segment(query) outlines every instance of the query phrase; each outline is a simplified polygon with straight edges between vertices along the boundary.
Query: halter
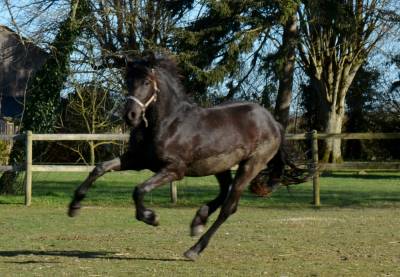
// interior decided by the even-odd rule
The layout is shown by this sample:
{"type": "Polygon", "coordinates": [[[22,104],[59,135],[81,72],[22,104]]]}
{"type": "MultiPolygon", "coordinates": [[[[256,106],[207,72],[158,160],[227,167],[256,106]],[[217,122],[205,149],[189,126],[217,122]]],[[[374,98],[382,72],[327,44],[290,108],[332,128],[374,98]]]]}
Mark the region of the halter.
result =
{"type": "MultiPolygon", "coordinates": [[[[147,129],[148,125],[148,121],[145,115],[146,110],[151,103],[156,102],[157,98],[157,93],[161,92],[160,91],[160,90],[155,79],[153,79],[152,82],[153,82],[153,86],[154,92],[150,98],[144,103],[134,96],[127,96],[126,98],[127,100],[131,99],[132,100],[139,105],[142,111],[142,118],[145,123],[145,126],[147,129]]],[[[152,73],[154,74],[154,69],[152,69],[152,73]]]]}

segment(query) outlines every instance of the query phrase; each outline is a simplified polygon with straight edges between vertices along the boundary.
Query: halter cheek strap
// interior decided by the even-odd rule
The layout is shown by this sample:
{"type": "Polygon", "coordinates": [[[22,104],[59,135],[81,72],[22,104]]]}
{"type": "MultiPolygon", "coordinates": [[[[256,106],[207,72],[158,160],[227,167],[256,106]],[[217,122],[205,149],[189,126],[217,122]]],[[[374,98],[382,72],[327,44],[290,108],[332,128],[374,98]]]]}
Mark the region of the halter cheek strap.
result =
{"type": "Polygon", "coordinates": [[[159,89],[156,81],[154,79],[153,82],[153,86],[154,92],[152,96],[144,103],[134,96],[127,96],[126,100],[127,99],[131,99],[132,100],[139,105],[142,110],[142,118],[145,123],[145,126],[147,129],[148,125],[148,121],[145,115],[146,110],[151,103],[156,102],[157,98],[157,94],[160,90],[159,89]]]}

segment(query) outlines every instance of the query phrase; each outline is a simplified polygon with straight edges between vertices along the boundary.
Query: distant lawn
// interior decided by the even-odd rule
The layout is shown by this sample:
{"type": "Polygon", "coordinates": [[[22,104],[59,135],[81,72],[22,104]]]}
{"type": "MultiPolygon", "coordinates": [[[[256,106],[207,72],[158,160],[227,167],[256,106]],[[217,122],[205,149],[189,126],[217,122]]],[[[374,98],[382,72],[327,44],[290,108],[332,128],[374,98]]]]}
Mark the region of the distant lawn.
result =
{"type": "MultiPolygon", "coordinates": [[[[385,173],[370,173],[366,175],[360,175],[350,172],[337,172],[321,178],[321,202],[323,207],[337,206],[342,207],[389,207],[393,206],[400,207],[400,173],[395,172],[385,173]]],[[[151,176],[151,172],[145,171],[143,172],[113,172],[101,177],[90,190],[85,201],[85,205],[112,206],[132,206],[131,194],[134,186],[142,182],[151,176]]],[[[67,205],[75,189],[88,175],[84,173],[33,173],[33,205],[67,205]]],[[[246,191],[241,200],[241,205],[256,207],[287,208],[311,207],[312,195],[312,184],[310,182],[291,187],[289,192],[283,187],[276,192],[269,198],[258,198],[246,191]]],[[[197,206],[210,200],[218,194],[218,187],[214,176],[196,178],[186,178],[181,181],[177,182],[178,192],[178,206],[197,206]]],[[[170,206],[169,185],[166,185],[146,195],[146,202],[156,206],[170,206]]],[[[0,198],[0,204],[23,204],[23,196],[2,196],[0,198]]]]}

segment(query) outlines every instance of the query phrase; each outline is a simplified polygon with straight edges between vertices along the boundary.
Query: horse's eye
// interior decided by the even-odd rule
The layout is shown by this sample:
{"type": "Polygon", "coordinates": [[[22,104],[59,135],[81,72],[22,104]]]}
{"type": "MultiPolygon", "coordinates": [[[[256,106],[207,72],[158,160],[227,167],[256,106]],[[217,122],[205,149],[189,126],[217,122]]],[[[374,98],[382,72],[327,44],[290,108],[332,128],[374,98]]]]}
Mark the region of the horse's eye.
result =
{"type": "Polygon", "coordinates": [[[145,80],[144,83],[145,86],[149,86],[150,85],[150,81],[149,80],[145,80]]]}

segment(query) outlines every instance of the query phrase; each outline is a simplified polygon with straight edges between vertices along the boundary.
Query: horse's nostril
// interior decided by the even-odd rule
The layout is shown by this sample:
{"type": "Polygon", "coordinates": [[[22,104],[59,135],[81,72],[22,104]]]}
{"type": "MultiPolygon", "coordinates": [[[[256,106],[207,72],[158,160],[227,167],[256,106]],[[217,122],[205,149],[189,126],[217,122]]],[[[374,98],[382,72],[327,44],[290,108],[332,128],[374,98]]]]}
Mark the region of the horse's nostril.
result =
{"type": "Polygon", "coordinates": [[[135,112],[129,112],[128,115],[128,119],[133,120],[135,117],[135,112]]]}

